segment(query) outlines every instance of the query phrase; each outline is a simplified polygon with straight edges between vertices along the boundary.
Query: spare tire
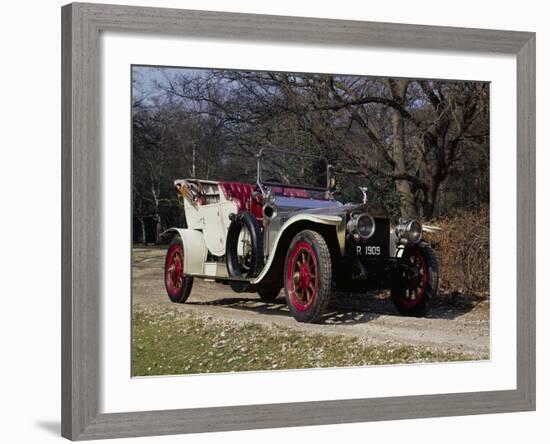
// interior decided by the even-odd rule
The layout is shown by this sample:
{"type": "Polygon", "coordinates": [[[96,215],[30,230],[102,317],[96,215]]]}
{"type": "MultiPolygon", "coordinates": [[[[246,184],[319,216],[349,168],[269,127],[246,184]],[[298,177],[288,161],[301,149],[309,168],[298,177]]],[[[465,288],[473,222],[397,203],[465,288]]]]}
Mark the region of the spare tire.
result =
{"type": "MultiPolygon", "coordinates": [[[[260,273],[264,266],[263,237],[260,226],[255,216],[249,210],[244,212],[234,215],[228,230],[226,244],[226,263],[229,277],[237,277],[254,278],[260,273]],[[239,255],[239,240],[243,243],[242,255],[239,255]],[[247,231],[249,236],[245,236],[247,231]],[[243,232],[243,237],[240,236],[243,232]]],[[[238,284],[236,287],[242,287],[238,284]]],[[[240,282],[234,282],[240,284],[240,282]]]]}

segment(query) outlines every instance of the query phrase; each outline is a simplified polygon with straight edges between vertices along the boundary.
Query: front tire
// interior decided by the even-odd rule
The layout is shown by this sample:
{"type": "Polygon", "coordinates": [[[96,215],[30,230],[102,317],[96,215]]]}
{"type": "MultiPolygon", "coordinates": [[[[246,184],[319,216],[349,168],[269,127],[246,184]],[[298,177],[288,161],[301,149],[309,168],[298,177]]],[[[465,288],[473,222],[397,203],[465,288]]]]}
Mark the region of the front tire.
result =
{"type": "Polygon", "coordinates": [[[433,249],[424,243],[413,247],[406,248],[401,259],[400,267],[391,289],[391,297],[397,310],[400,314],[405,316],[420,317],[424,316],[428,311],[432,300],[437,296],[438,288],[438,264],[436,255],[433,249]]]}
{"type": "Polygon", "coordinates": [[[317,232],[310,230],[305,230],[298,233],[293,239],[287,253],[284,270],[285,274],[284,278],[285,294],[287,305],[291,313],[297,321],[308,323],[318,322],[325,312],[330,300],[332,285],[332,269],[330,252],[324,238],[317,232]]]}
{"type": "Polygon", "coordinates": [[[193,277],[184,274],[184,251],[182,242],[180,236],[175,236],[169,245],[165,261],[165,288],[172,303],[183,303],[189,298],[193,283],[193,277]]]}

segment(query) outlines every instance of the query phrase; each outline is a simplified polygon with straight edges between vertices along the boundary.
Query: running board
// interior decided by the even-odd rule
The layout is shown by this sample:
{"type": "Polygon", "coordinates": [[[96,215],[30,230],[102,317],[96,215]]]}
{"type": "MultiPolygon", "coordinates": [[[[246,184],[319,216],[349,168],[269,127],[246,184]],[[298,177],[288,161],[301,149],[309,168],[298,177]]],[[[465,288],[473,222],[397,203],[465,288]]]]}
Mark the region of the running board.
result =
{"type": "Polygon", "coordinates": [[[226,281],[245,282],[249,283],[252,282],[253,278],[238,277],[220,276],[212,275],[196,274],[188,273],[186,275],[203,279],[207,279],[219,281],[226,281]]]}

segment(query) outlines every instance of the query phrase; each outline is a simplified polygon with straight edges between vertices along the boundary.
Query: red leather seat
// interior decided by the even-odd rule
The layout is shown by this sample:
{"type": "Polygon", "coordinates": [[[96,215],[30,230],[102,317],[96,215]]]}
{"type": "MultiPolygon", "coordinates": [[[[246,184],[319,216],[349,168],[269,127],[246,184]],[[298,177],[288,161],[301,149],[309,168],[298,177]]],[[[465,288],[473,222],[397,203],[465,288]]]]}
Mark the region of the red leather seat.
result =
{"type": "Polygon", "coordinates": [[[300,198],[304,198],[311,199],[311,192],[305,189],[296,188],[280,187],[271,187],[272,192],[277,195],[281,195],[285,197],[300,198]]]}
{"type": "Polygon", "coordinates": [[[283,196],[287,197],[302,198],[307,198],[307,199],[311,198],[311,194],[308,190],[296,188],[285,188],[283,191],[283,196]]]}
{"type": "Polygon", "coordinates": [[[237,205],[238,213],[248,210],[252,212],[261,223],[263,215],[262,214],[262,206],[260,205],[252,199],[252,193],[256,185],[236,182],[219,182],[219,185],[226,199],[234,201],[237,205]]]}

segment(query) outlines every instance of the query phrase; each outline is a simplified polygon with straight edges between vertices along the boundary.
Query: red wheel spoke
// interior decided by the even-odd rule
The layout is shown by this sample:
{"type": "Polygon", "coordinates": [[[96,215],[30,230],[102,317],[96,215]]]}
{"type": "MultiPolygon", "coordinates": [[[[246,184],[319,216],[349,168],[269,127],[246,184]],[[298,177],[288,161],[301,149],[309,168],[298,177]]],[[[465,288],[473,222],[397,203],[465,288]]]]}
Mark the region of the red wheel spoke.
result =
{"type": "Polygon", "coordinates": [[[165,275],[167,290],[173,295],[183,287],[185,277],[184,270],[183,252],[180,246],[176,244],[170,248],[167,254],[166,269],[165,275]]]}
{"type": "Polygon", "coordinates": [[[409,268],[408,272],[403,273],[403,278],[408,283],[404,286],[401,298],[402,301],[409,309],[421,302],[427,287],[428,275],[428,271],[427,264],[420,250],[414,249],[410,254],[406,261],[409,268]]]}
{"type": "Polygon", "coordinates": [[[290,254],[287,278],[289,289],[289,293],[294,306],[301,311],[308,309],[313,302],[317,291],[317,260],[313,249],[310,244],[303,242],[299,242],[293,249],[290,254]]]}

